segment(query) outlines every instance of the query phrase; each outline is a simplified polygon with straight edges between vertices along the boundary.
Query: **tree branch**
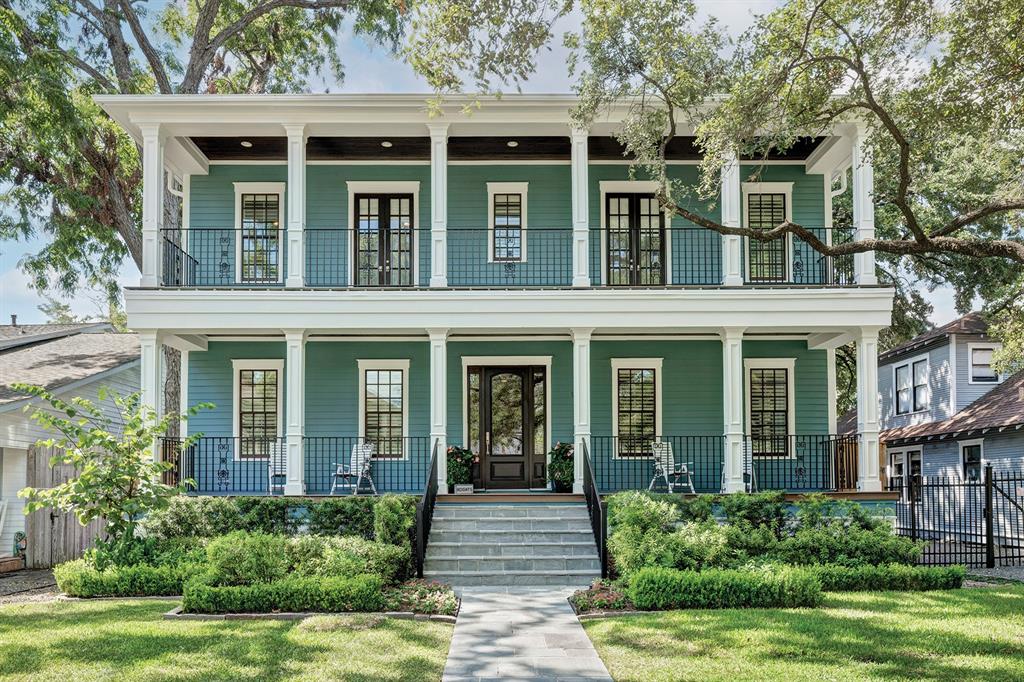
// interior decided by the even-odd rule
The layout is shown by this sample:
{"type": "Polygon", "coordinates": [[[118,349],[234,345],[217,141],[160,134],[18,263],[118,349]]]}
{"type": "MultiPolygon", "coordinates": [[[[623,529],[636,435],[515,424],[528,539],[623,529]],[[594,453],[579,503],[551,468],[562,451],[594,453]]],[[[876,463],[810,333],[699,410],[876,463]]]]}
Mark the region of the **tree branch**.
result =
{"type": "Polygon", "coordinates": [[[154,48],[141,24],[138,16],[131,4],[131,0],[121,0],[120,5],[125,18],[139,47],[151,68],[159,90],[163,94],[173,94],[173,89],[165,70],[161,58],[154,48]]]}

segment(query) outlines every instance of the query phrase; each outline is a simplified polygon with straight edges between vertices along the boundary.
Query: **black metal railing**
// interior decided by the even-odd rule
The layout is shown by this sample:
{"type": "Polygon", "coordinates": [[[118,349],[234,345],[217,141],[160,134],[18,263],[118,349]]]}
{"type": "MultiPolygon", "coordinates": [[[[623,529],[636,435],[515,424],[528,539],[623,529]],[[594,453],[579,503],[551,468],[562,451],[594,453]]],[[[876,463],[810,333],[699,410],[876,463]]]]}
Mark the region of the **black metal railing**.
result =
{"type": "Polygon", "coordinates": [[[514,227],[484,228],[447,228],[447,244],[448,286],[453,287],[566,287],[572,285],[572,246],[573,232],[570,226],[558,228],[532,226],[527,229],[514,227]]]}
{"type": "Polygon", "coordinates": [[[423,484],[423,492],[416,508],[416,521],[415,530],[416,534],[415,563],[418,578],[423,578],[426,553],[432,520],[438,489],[437,477],[438,473],[438,461],[440,441],[435,440],[432,447],[430,463],[427,469],[427,476],[423,484]]]}
{"type": "Polygon", "coordinates": [[[219,494],[266,495],[284,493],[286,474],[286,450],[284,438],[245,439],[234,437],[202,437],[183,448],[183,439],[163,438],[160,450],[164,461],[172,463],[172,467],[164,476],[165,481],[173,485],[184,484],[187,493],[204,495],[219,494]]]}
{"type": "MultiPolygon", "coordinates": [[[[593,436],[591,439],[596,486],[601,493],[611,493],[626,490],[652,490],[657,492],[714,493],[720,492],[724,451],[724,435],[682,435],[677,436],[630,437],[593,436]],[[667,444],[674,467],[667,477],[660,473],[655,456],[655,444],[667,444]],[[685,475],[675,475],[683,470],[685,464],[685,475]]],[[[658,445],[659,451],[664,452],[665,445],[658,445]]]]}
{"type": "Polygon", "coordinates": [[[385,439],[372,439],[355,436],[308,436],[303,439],[305,491],[309,495],[379,494],[387,492],[417,494],[421,492],[430,456],[430,436],[416,436],[385,439]],[[367,447],[372,454],[368,470],[362,476],[357,466],[367,447]]]}
{"type": "Polygon", "coordinates": [[[602,578],[606,578],[608,574],[607,555],[607,507],[602,500],[597,483],[586,440],[582,440],[583,481],[583,491],[586,502],[600,562],[602,578]]]}
{"type": "Polygon", "coordinates": [[[427,257],[431,236],[429,228],[403,229],[390,232],[377,230],[324,227],[306,227],[304,231],[305,255],[305,286],[317,288],[344,288],[351,287],[374,288],[413,288],[425,285],[430,266],[427,257]]]}
{"type": "MultiPolygon", "coordinates": [[[[791,235],[765,242],[754,239],[745,239],[745,282],[749,284],[776,284],[843,286],[854,284],[854,255],[829,256],[816,251],[808,242],[798,237],[791,235]]],[[[835,245],[852,242],[855,234],[853,228],[809,228],[821,241],[835,245]]]]}
{"type": "Polygon", "coordinates": [[[212,228],[195,227],[187,229],[161,229],[163,286],[208,286],[215,287],[232,286],[255,287],[283,286],[285,274],[285,230],[278,228],[251,227],[247,228],[212,228]]]}
{"type": "Polygon", "coordinates": [[[744,474],[753,490],[826,491],[849,489],[855,485],[857,465],[858,439],[856,435],[821,434],[816,435],[747,436],[744,449],[744,474]]]}

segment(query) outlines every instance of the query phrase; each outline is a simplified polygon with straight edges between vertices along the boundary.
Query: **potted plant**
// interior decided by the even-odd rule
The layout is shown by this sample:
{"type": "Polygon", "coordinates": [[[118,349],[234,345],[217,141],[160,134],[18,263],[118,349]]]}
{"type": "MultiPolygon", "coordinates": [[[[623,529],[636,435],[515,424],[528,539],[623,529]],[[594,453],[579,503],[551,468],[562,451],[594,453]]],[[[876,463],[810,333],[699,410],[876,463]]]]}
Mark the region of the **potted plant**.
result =
{"type": "Polygon", "coordinates": [[[475,457],[471,450],[457,446],[449,446],[447,450],[447,482],[450,492],[457,494],[472,494],[474,490],[472,469],[475,457]]]}
{"type": "Polygon", "coordinates": [[[549,462],[547,470],[548,478],[552,485],[555,492],[571,492],[574,480],[573,444],[558,442],[549,453],[549,462]]]}

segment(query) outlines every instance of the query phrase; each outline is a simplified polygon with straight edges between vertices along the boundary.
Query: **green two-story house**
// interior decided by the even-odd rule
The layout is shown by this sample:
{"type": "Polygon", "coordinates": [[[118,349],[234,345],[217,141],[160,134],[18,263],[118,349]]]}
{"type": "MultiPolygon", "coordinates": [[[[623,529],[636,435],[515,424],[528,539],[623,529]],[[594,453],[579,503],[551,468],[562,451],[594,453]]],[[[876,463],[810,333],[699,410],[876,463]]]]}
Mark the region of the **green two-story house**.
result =
{"type": "MultiPolygon", "coordinates": [[[[273,95],[265,96],[102,96],[96,100],[143,148],[143,273],[126,294],[129,325],[140,334],[143,400],[160,404],[163,343],[182,350],[182,404],[215,403],[186,426],[203,437],[185,452],[168,454],[198,493],[315,495],[422,490],[435,475],[445,493],[447,446],[469,447],[478,458],[473,475],[477,491],[548,490],[547,455],[557,442],[575,443],[575,491],[590,471],[601,492],[639,488],[732,492],[756,489],[879,491],[877,334],[889,322],[893,291],[876,283],[873,253],[825,258],[797,239],[753,243],[698,227],[660,210],[653,183],[634,172],[615,135],[622,121],[614,112],[587,131],[571,127],[572,96],[505,96],[466,116],[457,97],[431,118],[417,95],[273,95]],[[855,436],[836,436],[836,347],[852,341],[858,345],[858,428],[855,436]],[[165,220],[169,194],[181,197],[181,220],[165,220]],[[664,473],[665,443],[669,444],[671,475],[664,473]]],[[[721,197],[689,206],[726,225],[768,228],[788,218],[812,229],[828,242],[873,237],[872,167],[856,123],[800,142],[765,160],[735,159],[723,168],[721,197]],[[853,226],[832,226],[832,198],[852,192],[853,226]]],[[[700,157],[691,137],[678,137],[667,149],[670,176],[695,184],[700,157]]]]}

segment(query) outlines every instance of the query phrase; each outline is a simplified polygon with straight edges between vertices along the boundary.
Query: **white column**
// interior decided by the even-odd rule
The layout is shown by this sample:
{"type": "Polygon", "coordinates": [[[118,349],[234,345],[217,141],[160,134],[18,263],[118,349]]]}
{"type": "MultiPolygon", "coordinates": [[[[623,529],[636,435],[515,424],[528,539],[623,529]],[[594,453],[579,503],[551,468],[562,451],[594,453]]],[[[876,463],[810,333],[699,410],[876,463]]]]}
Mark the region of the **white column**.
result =
{"type": "Polygon", "coordinates": [[[164,167],[163,163],[165,136],[159,124],[143,124],[139,126],[142,137],[143,167],[142,240],[142,274],[140,283],[141,287],[157,287],[160,282],[160,260],[161,248],[160,231],[163,221],[164,199],[164,167]]]}
{"type": "Polygon", "coordinates": [[[573,491],[578,494],[583,492],[583,444],[585,440],[589,447],[591,432],[591,398],[590,383],[591,375],[590,344],[593,328],[575,328],[571,330],[573,343],[573,397],[574,419],[574,480],[573,491]]]}
{"type": "Polygon", "coordinates": [[[431,267],[430,287],[448,287],[447,270],[447,148],[448,124],[429,124],[431,159],[431,267]]]}
{"type": "MultiPolygon", "coordinates": [[[[738,158],[734,155],[722,167],[721,214],[722,224],[727,227],[741,227],[741,199],[740,168],[738,158]]],[[[723,286],[743,286],[743,279],[741,262],[742,238],[738,236],[726,235],[722,239],[723,286]]]]}
{"type": "Polygon", "coordinates": [[[286,286],[290,288],[299,288],[305,285],[305,251],[304,232],[306,212],[306,141],[305,126],[301,124],[285,124],[284,128],[287,136],[287,267],[286,286]]]}
{"type": "MultiPolygon", "coordinates": [[[[853,177],[852,188],[853,218],[857,241],[875,238],[873,195],[873,166],[867,146],[866,131],[863,127],[858,127],[852,138],[852,153],[853,177]]],[[[878,283],[875,271],[875,255],[872,251],[855,254],[854,271],[855,283],[863,285],[874,285],[878,283]]]]}
{"type": "Polygon", "coordinates": [[[285,370],[286,388],[285,392],[286,410],[286,481],[284,491],[285,495],[304,495],[304,457],[303,446],[305,415],[305,356],[306,330],[284,330],[286,343],[286,361],[285,370]]]}
{"type": "Polygon", "coordinates": [[[571,134],[571,193],[573,230],[572,247],[573,287],[589,287],[591,283],[589,271],[589,221],[588,212],[589,206],[588,153],[588,131],[574,129],[571,134]]]}
{"type": "Polygon", "coordinates": [[[723,492],[729,493],[745,491],[743,474],[744,420],[743,361],[742,350],[743,328],[728,327],[721,330],[720,334],[723,350],[723,409],[724,423],[723,492]]]}
{"type": "MultiPolygon", "coordinates": [[[[155,330],[140,330],[138,334],[140,343],[140,389],[142,405],[153,410],[158,419],[161,415],[161,390],[162,344],[159,332],[155,330]]],[[[155,442],[151,455],[158,456],[159,450],[155,442]]]]}
{"type": "Polygon", "coordinates": [[[431,416],[430,439],[432,449],[434,443],[438,442],[438,492],[442,494],[447,493],[447,351],[446,343],[449,329],[438,328],[427,330],[430,342],[430,412],[431,416]]]}
{"type": "Polygon", "coordinates": [[[878,384],[878,329],[874,327],[865,327],[860,329],[856,343],[857,403],[858,432],[860,440],[858,452],[858,490],[862,492],[877,492],[881,490],[879,471],[879,407],[878,384]]]}

